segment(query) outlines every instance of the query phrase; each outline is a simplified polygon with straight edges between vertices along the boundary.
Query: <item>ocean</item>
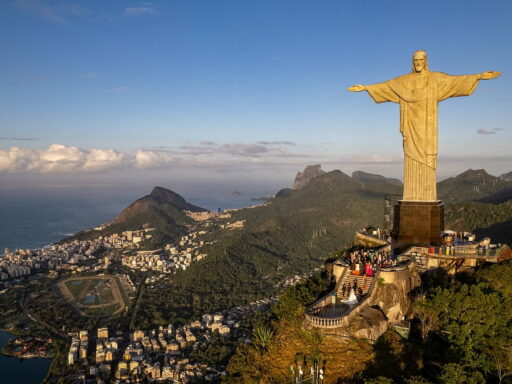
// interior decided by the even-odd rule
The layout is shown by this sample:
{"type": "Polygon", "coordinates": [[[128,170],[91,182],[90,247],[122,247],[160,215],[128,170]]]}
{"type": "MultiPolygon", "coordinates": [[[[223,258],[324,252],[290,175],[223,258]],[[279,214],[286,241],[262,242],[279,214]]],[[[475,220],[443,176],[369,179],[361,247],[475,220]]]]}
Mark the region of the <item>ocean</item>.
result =
{"type": "MultiPolygon", "coordinates": [[[[144,195],[136,192],[88,193],[37,193],[29,191],[21,193],[0,193],[0,254],[4,253],[4,248],[15,249],[37,249],[58,241],[75,233],[107,222],[116,216],[130,203],[144,195]]],[[[187,201],[198,206],[211,210],[240,208],[256,204],[251,198],[264,196],[264,193],[231,196],[227,194],[205,197],[186,197],[187,201]]]]}

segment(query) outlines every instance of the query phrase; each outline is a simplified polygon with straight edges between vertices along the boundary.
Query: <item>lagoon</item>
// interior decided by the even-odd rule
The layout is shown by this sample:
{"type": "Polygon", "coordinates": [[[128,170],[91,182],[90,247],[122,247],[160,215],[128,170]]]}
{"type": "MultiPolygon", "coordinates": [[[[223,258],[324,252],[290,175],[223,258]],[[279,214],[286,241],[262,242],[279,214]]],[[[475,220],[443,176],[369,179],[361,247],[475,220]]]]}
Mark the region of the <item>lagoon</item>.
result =
{"type": "MultiPolygon", "coordinates": [[[[21,359],[5,356],[0,353],[0,370],[2,378],[0,381],[11,384],[40,384],[46,376],[51,364],[51,359],[40,358],[28,359],[21,359]]],[[[0,348],[2,348],[13,336],[6,332],[0,330],[0,348]]]]}

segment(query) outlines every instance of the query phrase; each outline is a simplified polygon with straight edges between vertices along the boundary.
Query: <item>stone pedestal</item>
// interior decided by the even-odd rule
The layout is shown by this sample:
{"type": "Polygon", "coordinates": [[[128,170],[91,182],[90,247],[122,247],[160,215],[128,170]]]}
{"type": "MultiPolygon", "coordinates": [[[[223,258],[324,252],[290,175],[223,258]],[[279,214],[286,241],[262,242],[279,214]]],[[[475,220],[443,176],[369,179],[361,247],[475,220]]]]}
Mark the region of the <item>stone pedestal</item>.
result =
{"type": "Polygon", "coordinates": [[[411,245],[422,245],[439,244],[441,241],[441,235],[444,230],[444,205],[442,201],[411,201],[399,200],[396,205],[394,211],[394,218],[392,235],[394,240],[398,246],[411,245]]]}

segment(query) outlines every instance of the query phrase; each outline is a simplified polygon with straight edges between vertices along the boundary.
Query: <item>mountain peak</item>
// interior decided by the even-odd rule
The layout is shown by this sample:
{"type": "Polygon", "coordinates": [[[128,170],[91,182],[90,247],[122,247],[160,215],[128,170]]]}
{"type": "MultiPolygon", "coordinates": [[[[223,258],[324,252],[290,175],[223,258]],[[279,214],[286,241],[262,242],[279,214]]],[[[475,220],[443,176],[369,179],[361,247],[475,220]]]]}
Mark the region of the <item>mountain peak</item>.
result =
{"type": "Polygon", "coordinates": [[[296,190],[301,189],[307,185],[314,178],[325,174],[325,171],[322,170],[320,164],[312,165],[306,166],[303,172],[298,172],[295,178],[292,188],[296,190]]]}
{"type": "Polygon", "coordinates": [[[361,171],[356,171],[352,173],[352,178],[364,183],[373,182],[384,182],[399,186],[401,186],[402,182],[398,179],[392,178],[388,178],[384,176],[376,174],[373,174],[361,171]]]}
{"type": "Polygon", "coordinates": [[[495,177],[491,175],[484,169],[479,169],[475,170],[471,169],[469,169],[459,174],[461,175],[455,176],[458,178],[485,177],[495,177]]]}
{"type": "Polygon", "coordinates": [[[182,211],[203,212],[208,210],[189,203],[180,195],[168,189],[156,185],[152,190],[150,194],[143,197],[135,201],[122,211],[120,215],[115,218],[111,223],[121,223],[132,219],[143,213],[156,214],[154,213],[162,209],[168,209],[165,207],[170,207],[176,211],[182,211]]]}
{"type": "Polygon", "coordinates": [[[155,199],[158,203],[167,202],[179,206],[187,204],[186,200],[180,195],[168,189],[156,185],[148,196],[155,199]]]}
{"type": "Polygon", "coordinates": [[[502,179],[508,181],[512,181],[512,170],[511,172],[505,173],[499,176],[502,179]]]}
{"type": "Polygon", "coordinates": [[[446,202],[465,201],[480,201],[496,203],[502,202],[509,199],[512,188],[512,182],[503,179],[490,174],[485,169],[469,169],[458,175],[444,180],[438,183],[438,196],[446,202]]]}

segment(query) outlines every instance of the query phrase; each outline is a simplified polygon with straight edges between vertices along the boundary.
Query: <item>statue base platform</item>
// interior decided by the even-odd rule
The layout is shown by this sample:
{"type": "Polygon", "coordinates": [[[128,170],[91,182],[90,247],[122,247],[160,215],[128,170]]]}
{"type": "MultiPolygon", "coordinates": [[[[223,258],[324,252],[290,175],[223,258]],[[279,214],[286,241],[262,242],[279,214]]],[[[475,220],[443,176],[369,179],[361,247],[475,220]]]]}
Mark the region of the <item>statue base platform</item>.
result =
{"type": "Polygon", "coordinates": [[[392,235],[397,247],[409,245],[428,245],[441,243],[441,235],[444,230],[444,203],[441,201],[411,201],[399,200],[395,206],[394,213],[394,218],[392,235]]]}

